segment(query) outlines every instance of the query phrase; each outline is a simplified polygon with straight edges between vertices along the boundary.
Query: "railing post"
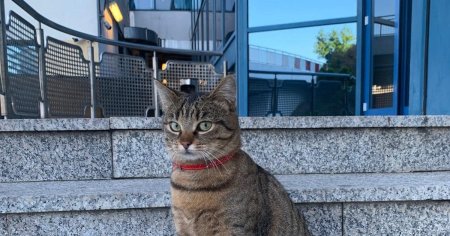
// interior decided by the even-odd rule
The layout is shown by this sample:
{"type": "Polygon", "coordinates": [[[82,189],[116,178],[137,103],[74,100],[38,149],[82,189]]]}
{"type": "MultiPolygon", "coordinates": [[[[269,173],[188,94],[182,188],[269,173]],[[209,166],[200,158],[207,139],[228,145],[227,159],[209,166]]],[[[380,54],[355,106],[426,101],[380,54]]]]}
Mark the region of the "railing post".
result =
{"type": "MultiPolygon", "coordinates": [[[[153,53],[152,63],[153,73],[153,79],[158,80],[159,80],[158,66],[158,62],[156,52],[155,50],[153,53]]],[[[160,116],[159,111],[158,98],[157,89],[155,85],[155,81],[153,81],[154,106],[155,110],[154,115],[155,117],[159,117],[160,116]]]]}
{"type": "Polygon", "coordinates": [[[225,59],[223,62],[223,76],[225,77],[227,74],[227,62],[225,59]]]}
{"type": "Polygon", "coordinates": [[[96,80],[95,73],[95,69],[94,50],[92,41],[89,41],[89,61],[90,59],[89,66],[89,70],[90,86],[91,106],[90,116],[92,119],[95,118],[96,110],[97,110],[96,97],[96,83],[95,78],[96,80]]]}
{"type": "Polygon", "coordinates": [[[272,116],[276,116],[278,108],[278,81],[276,72],[274,75],[273,98],[272,101],[272,116]]]}
{"type": "Polygon", "coordinates": [[[47,88],[47,83],[45,75],[46,75],[45,62],[45,45],[44,34],[40,21],[37,29],[39,37],[39,72],[40,92],[41,96],[40,107],[40,114],[41,118],[47,118],[48,116],[48,105],[47,92],[46,94],[47,88]]]}
{"type": "Polygon", "coordinates": [[[8,84],[7,75],[7,48],[6,33],[6,29],[5,8],[4,1],[0,1],[0,58],[0,86],[1,84],[0,91],[0,115],[7,119],[7,113],[9,104],[8,100],[7,91],[7,82],[8,84]]]}
{"type": "Polygon", "coordinates": [[[313,116],[314,114],[314,108],[315,104],[314,100],[315,94],[315,82],[314,75],[312,75],[311,78],[311,106],[310,104],[311,108],[310,114],[313,116]]]}

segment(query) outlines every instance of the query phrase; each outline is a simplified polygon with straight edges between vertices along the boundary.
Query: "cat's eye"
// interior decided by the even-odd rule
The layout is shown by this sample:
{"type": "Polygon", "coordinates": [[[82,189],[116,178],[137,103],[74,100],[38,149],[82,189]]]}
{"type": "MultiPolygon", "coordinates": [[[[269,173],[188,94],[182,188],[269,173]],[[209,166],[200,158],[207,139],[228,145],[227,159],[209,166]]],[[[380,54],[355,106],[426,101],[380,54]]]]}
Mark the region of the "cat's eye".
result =
{"type": "Polygon", "coordinates": [[[169,125],[169,129],[170,127],[171,131],[176,132],[180,132],[181,130],[181,126],[176,122],[170,122],[169,125]]]}
{"type": "Polygon", "coordinates": [[[197,127],[198,130],[202,132],[205,132],[210,130],[212,126],[212,122],[206,121],[202,121],[204,122],[200,122],[197,127]]]}

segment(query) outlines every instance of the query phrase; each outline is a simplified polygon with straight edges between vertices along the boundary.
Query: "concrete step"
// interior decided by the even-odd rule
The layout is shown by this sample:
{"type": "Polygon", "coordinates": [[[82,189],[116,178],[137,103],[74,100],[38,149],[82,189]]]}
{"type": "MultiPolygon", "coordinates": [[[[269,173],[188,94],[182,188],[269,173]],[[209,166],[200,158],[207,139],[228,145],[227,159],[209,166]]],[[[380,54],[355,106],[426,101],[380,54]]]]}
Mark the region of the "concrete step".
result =
{"type": "MultiPolygon", "coordinates": [[[[450,169],[450,116],[419,116],[417,117],[299,117],[241,118],[243,148],[262,166],[274,174],[310,174],[379,172],[383,173],[429,171],[446,171],[450,169]]],[[[170,162],[164,147],[161,120],[156,118],[113,118],[109,119],[56,119],[34,120],[0,120],[0,182],[108,179],[115,178],[137,178],[168,177],[171,171],[170,162]]]]}
{"type": "MultiPolygon", "coordinates": [[[[308,221],[308,226],[314,235],[397,234],[414,234],[425,232],[429,235],[441,234],[450,232],[449,220],[450,202],[450,172],[427,172],[422,173],[377,173],[355,174],[318,174],[284,175],[277,176],[308,221]]],[[[0,183],[0,235],[8,235],[89,234],[99,234],[112,235],[126,232],[130,235],[173,235],[173,224],[169,210],[170,202],[169,180],[165,178],[153,179],[127,179],[76,181],[57,181],[4,183],[0,183]]]]}

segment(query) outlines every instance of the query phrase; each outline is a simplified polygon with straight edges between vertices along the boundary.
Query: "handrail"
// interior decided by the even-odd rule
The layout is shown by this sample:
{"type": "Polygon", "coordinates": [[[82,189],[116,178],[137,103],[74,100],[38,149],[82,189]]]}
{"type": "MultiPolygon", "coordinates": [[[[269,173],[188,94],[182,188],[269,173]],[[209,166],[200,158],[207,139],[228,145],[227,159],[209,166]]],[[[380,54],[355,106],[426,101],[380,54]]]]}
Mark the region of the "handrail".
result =
{"type": "Polygon", "coordinates": [[[265,74],[284,75],[304,75],[315,76],[334,77],[338,77],[353,78],[353,75],[349,74],[338,73],[318,72],[292,72],[278,71],[274,71],[254,70],[249,70],[249,73],[258,74],[265,74]]]}
{"type": "Polygon", "coordinates": [[[114,40],[107,39],[84,33],[71,29],[54,22],[43,16],[35,10],[27,3],[23,0],[11,0],[31,16],[39,22],[52,28],[65,33],[84,39],[100,43],[136,49],[152,51],[160,53],[171,53],[184,55],[201,56],[222,56],[224,52],[214,51],[198,51],[182,49],[178,49],[164,48],[160,47],[134,43],[125,42],[114,40]]]}

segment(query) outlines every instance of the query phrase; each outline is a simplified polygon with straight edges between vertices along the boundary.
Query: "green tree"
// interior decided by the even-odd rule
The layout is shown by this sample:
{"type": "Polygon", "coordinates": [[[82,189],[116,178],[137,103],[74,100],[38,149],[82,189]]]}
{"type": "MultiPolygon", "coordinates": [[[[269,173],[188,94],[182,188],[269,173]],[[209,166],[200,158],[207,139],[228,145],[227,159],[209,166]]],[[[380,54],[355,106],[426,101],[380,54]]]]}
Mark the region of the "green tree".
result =
{"type": "Polygon", "coordinates": [[[314,51],[322,58],[326,59],[326,63],[321,70],[323,72],[329,72],[346,73],[350,74],[355,75],[356,59],[356,45],[354,44],[355,38],[350,29],[344,28],[339,32],[333,29],[330,33],[325,33],[322,29],[316,37],[317,41],[314,47],[314,51]]]}
{"type": "MultiPolygon", "coordinates": [[[[317,41],[314,50],[320,57],[325,59],[326,63],[320,69],[321,72],[350,74],[354,76],[356,73],[356,51],[355,38],[349,28],[344,28],[340,31],[333,30],[326,34],[322,29],[316,37],[317,41]]],[[[319,76],[316,81],[320,84],[315,91],[316,95],[314,103],[314,115],[351,115],[354,111],[354,79],[346,80],[341,81],[340,86],[337,87],[336,81],[340,81],[342,79],[325,76],[319,76]]]]}

